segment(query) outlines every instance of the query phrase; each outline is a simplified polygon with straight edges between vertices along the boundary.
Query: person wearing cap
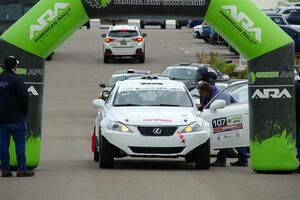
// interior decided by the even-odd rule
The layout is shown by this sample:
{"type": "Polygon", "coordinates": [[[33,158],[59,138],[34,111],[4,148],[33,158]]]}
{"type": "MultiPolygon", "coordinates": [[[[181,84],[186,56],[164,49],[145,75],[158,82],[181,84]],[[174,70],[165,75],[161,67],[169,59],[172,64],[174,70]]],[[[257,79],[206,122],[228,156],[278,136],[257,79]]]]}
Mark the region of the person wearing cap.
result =
{"type": "Polygon", "coordinates": [[[16,73],[16,68],[19,62],[15,57],[9,55],[4,61],[3,66],[2,64],[3,71],[0,75],[0,136],[1,144],[0,149],[1,159],[2,173],[2,177],[9,177],[14,176],[10,170],[9,159],[9,153],[10,137],[12,136],[16,146],[16,153],[18,165],[17,168],[17,177],[25,177],[34,176],[34,172],[27,171],[26,166],[26,162],[25,149],[27,125],[26,122],[26,116],[28,111],[28,107],[29,97],[27,90],[23,81],[16,73]]]}

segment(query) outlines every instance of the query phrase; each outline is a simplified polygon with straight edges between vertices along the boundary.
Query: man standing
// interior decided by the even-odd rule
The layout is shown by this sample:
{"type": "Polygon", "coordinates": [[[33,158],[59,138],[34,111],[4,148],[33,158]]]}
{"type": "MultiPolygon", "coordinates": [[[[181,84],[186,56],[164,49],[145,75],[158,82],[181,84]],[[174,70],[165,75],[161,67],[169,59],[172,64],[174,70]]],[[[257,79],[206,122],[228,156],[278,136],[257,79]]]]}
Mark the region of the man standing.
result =
{"type": "Polygon", "coordinates": [[[1,157],[2,173],[2,177],[9,177],[14,176],[10,170],[9,161],[9,153],[10,137],[12,136],[16,146],[16,152],[18,165],[17,170],[17,177],[27,177],[34,176],[34,172],[27,171],[26,166],[25,148],[27,127],[26,120],[26,116],[28,111],[28,107],[29,97],[25,85],[23,81],[16,73],[16,68],[19,62],[15,57],[9,56],[4,60],[4,64],[2,67],[4,71],[0,75],[0,136],[1,144],[0,149],[1,157]]]}
{"type": "MultiPolygon", "coordinates": [[[[229,104],[237,102],[236,101],[231,95],[224,93],[218,94],[219,90],[214,86],[206,82],[201,82],[197,88],[201,97],[200,107],[198,108],[201,112],[205,107],[209,107],[208,103],[217,95],[216,99],[220,99],[225,100],[226,104],[229,104]]],[[[246,151],[246,147],[239,147],[237,148],[236,148],[238,152],[238,160],[235,162],[229,163],[233,166],[248,166],[248,159],[246,151]]],[[[227,153],[227,149],[222,149],[217,153],[217,158],[215,162],[211,163],[211,166],[218,167],[225,167],[226,165],[227,153]]]]}

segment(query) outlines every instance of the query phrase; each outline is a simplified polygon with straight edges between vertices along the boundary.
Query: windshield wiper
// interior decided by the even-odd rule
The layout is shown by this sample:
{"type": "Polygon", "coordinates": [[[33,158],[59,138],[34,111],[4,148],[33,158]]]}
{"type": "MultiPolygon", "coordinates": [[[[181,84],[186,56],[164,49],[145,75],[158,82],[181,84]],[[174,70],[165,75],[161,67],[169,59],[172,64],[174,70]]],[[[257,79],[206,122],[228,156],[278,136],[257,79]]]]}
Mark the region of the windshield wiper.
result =
{"type": "Polygon", "coordinates": [[[156,105],[149,105],[152,106],[167,106],[176,107],[180,107],[180,105],[172,104],[160,104],[156,105]]]}
{"type": "Polygon", "coordinates": [[[129,104],[116,104],[113,106],[117,107],[128,106],[143,106],[138,104],[133,104],[127,103],[129,104]]]}

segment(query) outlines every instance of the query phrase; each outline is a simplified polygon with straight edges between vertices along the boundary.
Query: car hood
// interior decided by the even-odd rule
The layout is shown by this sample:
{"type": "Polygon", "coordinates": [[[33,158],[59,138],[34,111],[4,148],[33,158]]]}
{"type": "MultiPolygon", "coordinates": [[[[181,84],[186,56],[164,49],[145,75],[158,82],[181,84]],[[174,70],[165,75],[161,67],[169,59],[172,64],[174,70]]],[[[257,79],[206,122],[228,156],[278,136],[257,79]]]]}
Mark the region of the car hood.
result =
{"type": "Polygon", "coordinates": [[[135,107],[112,107],[109,112],[111,113],[111,120],[118,121],[128,125],[141,125],[145,126],[158,125],[164,126],[173,125],[171,126],[178,125],[176,126],[183,125],[187,125],[197,120],[198,112],[196,108],[192,107],[135,107]]]}

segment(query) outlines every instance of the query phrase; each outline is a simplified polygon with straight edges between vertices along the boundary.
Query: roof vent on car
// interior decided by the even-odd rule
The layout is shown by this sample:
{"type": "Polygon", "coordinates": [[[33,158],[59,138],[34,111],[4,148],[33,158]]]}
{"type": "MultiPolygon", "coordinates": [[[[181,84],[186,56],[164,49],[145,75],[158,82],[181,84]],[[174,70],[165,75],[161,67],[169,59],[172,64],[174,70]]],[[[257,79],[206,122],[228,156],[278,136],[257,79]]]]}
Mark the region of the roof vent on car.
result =
{"type": "Polygon", "coordinates": [[[192,64],[193,63],[182,63],[178,65],[182,66],[188,66],[192,64]]]}

